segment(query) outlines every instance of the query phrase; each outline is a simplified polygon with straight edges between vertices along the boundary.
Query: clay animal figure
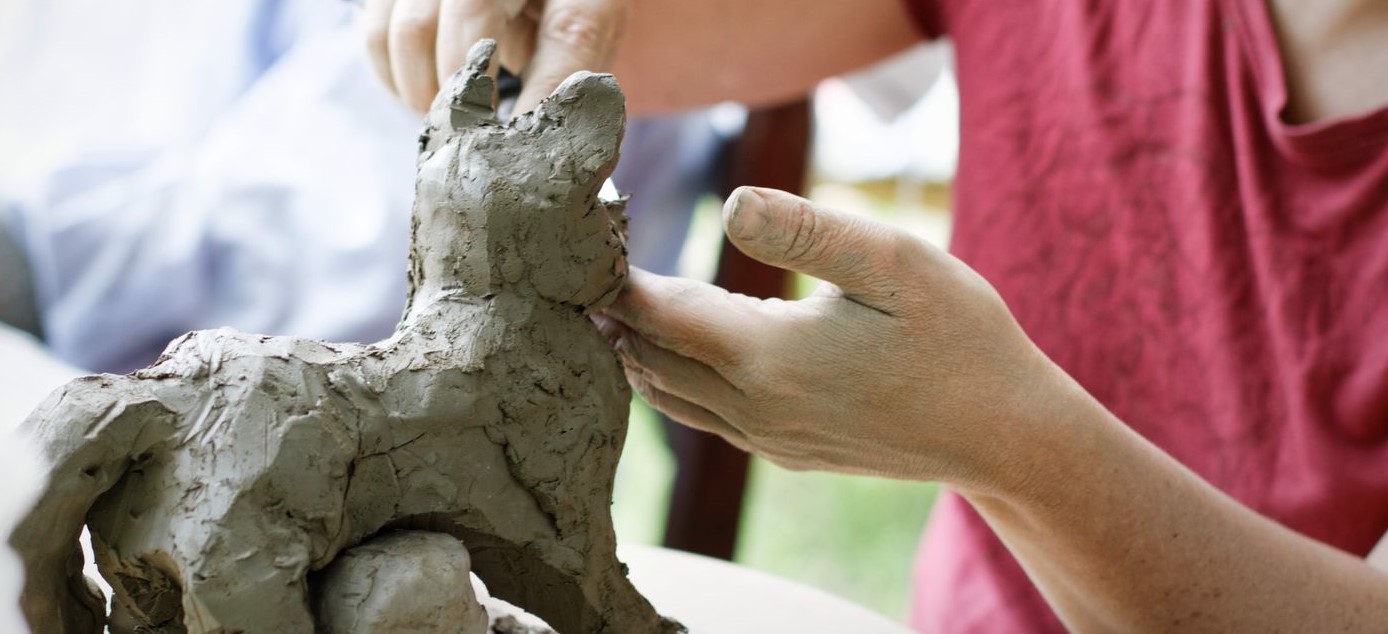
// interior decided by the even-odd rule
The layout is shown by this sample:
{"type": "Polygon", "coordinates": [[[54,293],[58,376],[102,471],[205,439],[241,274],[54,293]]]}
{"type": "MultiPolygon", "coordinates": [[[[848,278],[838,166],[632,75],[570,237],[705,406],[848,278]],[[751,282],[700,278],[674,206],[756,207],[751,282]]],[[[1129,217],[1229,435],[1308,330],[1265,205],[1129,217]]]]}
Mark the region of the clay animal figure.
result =
{"type": "MultiPolygon", "coordinates": [[[[629,582],[617,557],[609,509],[616,465],[623,445],[630,392],[614,354],[586,315],[614,298],[626,276],[622,203],[599,200],[598,190],[615,166],[624,125],[624,97],[611,76],[577,72],[532,112],[501,122],[494,108],[494,80],[485,74],[496,45],[483,41],[433,104],[420,137],[408,308],[393,337],[373,345],[339,344],[220,330],[190,333],[176,340],[153,366],[124,376],[103,375],[81,378],[56,391],[25,423],[42,442],[52,473],[41,500],[10,537],[28,572],[21,606],[36,633],[98,633],[106,620],[104,604],[82,576],[78,536],[84,524],[90,527],[100,569],[117,593],[111,623],[115,631],[214,633],[303,633],[329,630],[346,616],[313,612],[351,603],[315,595],[327,575],[335,588],[364,583],[351,569],[323,571],[348,548],[363,547],[387,559],[404,548],[392,536],[403,529],[439,533],[460,541],[492,594],[537,614],[562,634],[674,632],[683,628],[659,616],[629,582]]],[[[388,610],[388,599],[352,602],[351,609],[388,610]]]]}

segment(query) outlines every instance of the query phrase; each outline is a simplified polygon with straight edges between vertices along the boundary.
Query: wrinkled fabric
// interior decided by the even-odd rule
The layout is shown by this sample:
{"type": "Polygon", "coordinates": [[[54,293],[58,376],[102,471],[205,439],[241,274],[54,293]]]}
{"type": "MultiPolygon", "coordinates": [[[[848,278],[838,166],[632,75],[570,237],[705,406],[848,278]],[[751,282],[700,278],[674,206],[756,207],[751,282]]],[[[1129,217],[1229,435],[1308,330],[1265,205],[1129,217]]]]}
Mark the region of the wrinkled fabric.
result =
{"type": "Polygon", "coordinates": [[[0,188],[17,200],[18,224],[34,275],[47,344],[59,357],[85,368],[121,372],[148,364],[169,340],[188,330],[226,325],[266,334],[290,333],[345,340],[372,339],[389,332],[403,307],[409,195],[413,185],[415,117],[372,82],[347,3],[306,1],[229,3],[149,0],[108,10],[99,3],[60,0],[35,4],[28,44],[6,52],[7,89],[28,99],[5,100],[0,156],[7,164],[37,155],[40,165],[9,170],[0,188]],[[54,84],[55,75],[68,77],[70,85],[54,84]],[[47,137],[33,138],[33,129],[47,129],[47,137]]]}
{"type": "Polygon", "coordinates": [[[14,214],[4,201],[0,199],[0,325],[6,325],[33,336],[40,335],[39,319],[34,293],[32,276],[24,250],[14,228],[14,214]]]}
{"type": "MultiPolygon", "coordinates": [[[[1189,0],[1184,2],[921,0],[910,3],[926,36],[948,35],[955,43],[962,105],[961,161],[957,184],[953,252],[991,281],[1039,347],[1135,430],[1246,505],[1302,533],[1361,556],[1388,530],[1388,149],[1388,108],[1306,125],[1287,124],[1281,115],[1287,100],[1275,34],[1264,0],[1189,0]]],[[[915,627],[926,632],[1064,631],[1010,554],[967,503],[951,494],[935,510],[916,564],[915,627]]]]}

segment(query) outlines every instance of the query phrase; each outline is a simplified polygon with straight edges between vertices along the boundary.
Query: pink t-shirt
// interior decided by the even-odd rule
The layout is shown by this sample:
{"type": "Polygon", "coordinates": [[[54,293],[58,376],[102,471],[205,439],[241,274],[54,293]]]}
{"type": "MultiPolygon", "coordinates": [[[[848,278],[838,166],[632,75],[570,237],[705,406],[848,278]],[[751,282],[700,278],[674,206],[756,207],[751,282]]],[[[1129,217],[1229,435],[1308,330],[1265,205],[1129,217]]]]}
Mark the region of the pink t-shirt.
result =
{"type": "MultiPolygon", "coordinates": [[[[1244,504],[1305,534],[1361,556],[1388,530],[1388,109],[1306,125],[1290,125],[1279,116],[1287,99],[1278,46],[1265,0],[907,0],[927,36],[949,36],[956,48],[962,104],[962,138],[953,251],[995,285],[1030,336],[1046,353],[1133,428],[1244,504]]],[[[965,502],[949,494],[936,507],[916,565],[915,627],[931,632],[1061,631],[1061,626],[1009,553],[965,502]]],[[[1382,69],[1363,81],[1388,81],[1382,69]]]]}

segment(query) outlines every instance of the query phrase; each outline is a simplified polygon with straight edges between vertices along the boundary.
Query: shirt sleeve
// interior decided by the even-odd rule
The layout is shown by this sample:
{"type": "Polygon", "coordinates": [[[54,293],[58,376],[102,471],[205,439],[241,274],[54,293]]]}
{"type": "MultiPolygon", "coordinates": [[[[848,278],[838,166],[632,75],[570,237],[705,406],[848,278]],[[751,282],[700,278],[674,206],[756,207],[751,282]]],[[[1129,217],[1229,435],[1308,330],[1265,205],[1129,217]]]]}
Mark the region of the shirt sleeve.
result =
{"type": "Polygon", "coordinates": [[[14,190],[19,232],[31,269],[46,342],[59,358],[96,371],[127,372],[152,362],[170,339],[186,331],[226,326],[259,334],[286,334],[337,341],[373,341],[389,335],[403,309],[418,119],[373,79],[356,31],[346,19],[332,28],[303,38],[212,115],[205,132],[184,143],[79,154],[14,190]]]}
{"type": "Polygon", "coordinates": [[[947,33],[941,4],[943,0],[902,0],[905,4],[913,19],[917,28],[924,38],[932,40],[944,37],[947,33]]]}
{"type": "Polygon", "coordinates": [[[40,331],[34,295],[32,274],[15,227],[17,221],[13,210],[4,200],[0,200],[0,271],[4,272],[0,277],[0,325],[7,324],[32,335],[39,335],[40,331]]]}

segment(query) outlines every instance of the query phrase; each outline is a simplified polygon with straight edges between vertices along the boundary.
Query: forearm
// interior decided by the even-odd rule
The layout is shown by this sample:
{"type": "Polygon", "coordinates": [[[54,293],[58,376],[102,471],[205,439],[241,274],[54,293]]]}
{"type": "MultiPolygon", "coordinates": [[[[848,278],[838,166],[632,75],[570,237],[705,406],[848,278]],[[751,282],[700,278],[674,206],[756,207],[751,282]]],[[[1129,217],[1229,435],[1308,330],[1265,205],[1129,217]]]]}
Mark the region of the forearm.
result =
{"type": "Polygon", "coordinates": [[[1003,445],[1013,455],[963,492],[1013,552],[1070,628],[1081,631],[1381,631],[1388,618],[1388,577],[1361,560],[1293,532],[1233,501],[1126,427],[1056,369],[1047,393],[1032,399],[1031,424],[1017,426],[1019,437],[1003,445]]]}
{"type": "Polygon", "coordinates": [[[685,109],[730,100],[758,106],[806,95],[820,80],[871,64],[918,42],[920,37],[902,1],[886,0],[862,3],[827,0],[776,1],[772,2],[636,0],[630,22],[618,46],[612,69],[627,94],[629,110],[635,114],[685,109]]]}

